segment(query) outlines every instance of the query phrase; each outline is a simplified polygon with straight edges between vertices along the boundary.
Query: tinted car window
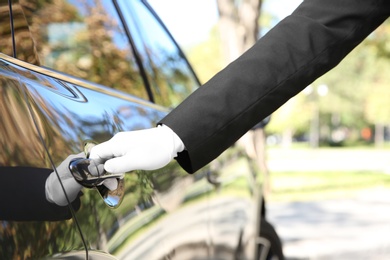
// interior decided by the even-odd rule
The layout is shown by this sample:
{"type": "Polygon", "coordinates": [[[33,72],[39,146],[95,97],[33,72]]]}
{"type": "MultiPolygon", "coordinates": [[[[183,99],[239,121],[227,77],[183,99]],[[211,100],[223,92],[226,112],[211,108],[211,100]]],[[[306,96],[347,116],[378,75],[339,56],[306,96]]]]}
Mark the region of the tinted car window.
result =
{"type": "Polygon", "coordinates": [[[8,6],[6,2],[2,2],[4,3],[0,3],[0,52],[4,53],[10,56],[14,55],[13,54],[12,41],[10,41],[10,37],[6,37],[11,34],[10,25],[10,19],[8,10],[8,6]]]}
{"type": "Polygon", "coordinates": [[[72,0],[41,4],[30,1],[22,0],[23,10],[29,23],[29,27],[35,42],[41,65],[97,83],[117,89],[147,99],[148,97],[142,78],[127,36],[117,13],[111,1],[78,1],[72,0]]]}
{"type": "Polygon", "coordinates": [[[119,2],[130,31],[138,51],[143,59],[143,64],[154,95],[155,103],[169,107],[173,107],[177,105],[195,89],[199,84],[186,60],[170,35],[142,1],[139,0],[131,1],[124,0],[119,2]]]}
{"type": "Polygon", "coordinates": [[[27,24],[25,21],[25,16],[17,1],[13,1],[12,4],[13,16],[12,14],[13,22],[13,30],[11,31],[10,15],[9,10],[9,1],[4,0],[0,0],[0,52],[5,54],[25,61],[34,64],[38,64],[37,58],[36,54],[34,50],[34,45],[29,33],[27,24]],[[16,48],[13,47],[14,43],[16,48]],[[12,37],[12,36],[14,36],[14,41],[12,37]],[[17,48],[18,52],[15,52],[17,48]]]}

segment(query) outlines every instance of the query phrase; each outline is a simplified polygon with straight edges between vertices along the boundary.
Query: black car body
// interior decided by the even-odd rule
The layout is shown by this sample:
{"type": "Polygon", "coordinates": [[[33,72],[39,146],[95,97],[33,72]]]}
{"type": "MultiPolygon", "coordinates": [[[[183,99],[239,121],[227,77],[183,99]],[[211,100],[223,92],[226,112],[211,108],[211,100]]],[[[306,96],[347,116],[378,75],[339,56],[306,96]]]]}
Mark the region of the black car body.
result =
{"type": "Polygon", "coordinates": [[[49,258],[86,259],[254,259],[275,257],[282,258],[280,242],[273,228],[265,220],[265,208],[261,193],[261,183],[252,163],[239,148],[232,147],[208,166],[194,174],[187,174],[174,162],[160,170],[148,172],[138,171],[125,174],[122,201],[118,206],[107,205],[96,188],[87,189],[70,205],[62,207],[49,203],[44,196],[46,177],[69,155],[83,151],[85,143],[92,142],[99,143],[109,139],[117,132],[154,127],[162,117],[199,86],[199,82],[180,49],[155,13],[145,1],[135,0],[100,1],[96,0],[45,0],[41,1],[23,0],[0,0],[0,122],[0,140],[2,147],[0,158],[0,259],[44,259],[49,258]]]}

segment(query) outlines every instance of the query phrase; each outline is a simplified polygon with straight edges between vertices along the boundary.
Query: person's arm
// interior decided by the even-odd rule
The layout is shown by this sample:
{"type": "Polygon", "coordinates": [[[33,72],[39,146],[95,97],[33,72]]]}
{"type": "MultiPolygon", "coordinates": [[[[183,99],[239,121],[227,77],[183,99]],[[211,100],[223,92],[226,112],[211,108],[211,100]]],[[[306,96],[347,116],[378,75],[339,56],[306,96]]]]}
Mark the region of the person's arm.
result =
{"type": "Polygon", "coordinates": [[[364,39],[382,23],[388,18],[390,10],[390,1],[386,0],[305,0],[292,14],[283,20],[257,42],[254,46],[197,90],[160,122],[168,126],[178,135],[187,149],[178,155],[177,160],[185,170],[192,173],[210,162],[230,146],[257,123],[261,118],[265,118],[319,77],[334,67],[364,39]]]}
{"type": "Polygon", "coordinates": [[[192,173],[209,163],[235,142],[260,120],[268,116],[316,79],[334,67],[351,51],[389,16],[390,8],[390,0],[305,0],[293,13],[282,21],[265,35],[250,49],[192,94],[182,103],[159,122],[159,127],[136,131],[121,132],[109,140],[94,147],[89,158],[103,160],[106,171],[114,173],[136,170],[149,170],[161,168],[175,158],[187,172],[192,173]]]}
{"type": "MultiPolygon", "coordinates": [[[[54,221],[70,219],[72,216],[69,206],[59,206],[48,201],[45,192],[45,186],[47,178],[49,177],[53,170],[49,169],[29,167],[0,167],[0,204],[3,210],[0,210],[0,220],[17,221],[54,221]]],[[[72,207],[76,211],[80,208],[80,200],[78,197],[73,200],[72,207]]]]}

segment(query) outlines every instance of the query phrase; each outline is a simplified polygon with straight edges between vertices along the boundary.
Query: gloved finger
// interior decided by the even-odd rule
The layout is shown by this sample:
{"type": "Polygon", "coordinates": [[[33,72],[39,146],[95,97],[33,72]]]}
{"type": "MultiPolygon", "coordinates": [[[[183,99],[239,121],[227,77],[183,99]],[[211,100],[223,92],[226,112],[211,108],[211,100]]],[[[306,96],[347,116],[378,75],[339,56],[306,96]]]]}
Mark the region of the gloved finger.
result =
{"type": "Polygon", "coordinates": [[[129,172],[135,169],[131,164],[129,164],[127,156],[121,156],[123,157],[118,157],[107,160],[104,165],[104,169],[108,172],[116,174],[117,173],[129,172]]]}
{"type": "Polygon", "coordinates": [[[141,155],[135,151],[133,152],[128,152],[125,156],[117,157],[110,159],[105,162],[104,167],[107,172],[114,173],[118,173],[129,172],[135,170],[154,170],[162,167],[168,164],[172,159],[168,156],[162,156],[155,158],[151,155],[146,155],[141,153],[141,155]]]}
{"type": "MultiPolygon", "coordinates": [[[[106,172],[104,169],[104,164],[99,162],[102,160],[98,159],[96,160],[92,160],[91,159],[90,164],[88,167],[89,172],[93,175],[96,176],[104,175],[106,172]]],[[[103,183],[99,185],[103,185],[106,186],[108,189],[112,191],[117,189],[118,185],[118,183],[117,179],[108,179],[104,181],[103,182],[103,183]]]]}
{"type": "Polygon", "coordinates": [[[93,159],[89,161],[91,162],[90,163],[88,167],[89,172],[94,176],[99,176],[104,174],[105,173],[104,168],[104,161],[102,161],[98,159],[97,160],[93,159]]]}
{"type": "Polygon", "coordinates": [[[90,153],[89,158],[94,159],[108,159],[114,157],[114,153],[111,149],[112,145],[109,143],[110,141],[111,140],[104,142],[97,145],[91,148],[91,152],[90,153]]]}

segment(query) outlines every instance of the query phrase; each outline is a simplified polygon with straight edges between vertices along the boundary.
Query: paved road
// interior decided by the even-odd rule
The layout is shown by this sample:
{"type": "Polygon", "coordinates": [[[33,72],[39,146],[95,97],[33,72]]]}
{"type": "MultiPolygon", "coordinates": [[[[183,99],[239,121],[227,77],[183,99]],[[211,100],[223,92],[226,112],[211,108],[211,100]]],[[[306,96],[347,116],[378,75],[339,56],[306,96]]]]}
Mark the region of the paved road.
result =
{"type": "Polygon", "coordinates": [[[347,170],[373,170],[390,173],[390,150],[382,149],[349,149],[345,148],[339,149],[335,148],[331,149],[322,148],[320,149],[270,149],[267,151],[268,165],[271,171],[301,171],[324,170],[336,170],[340,171],[347,170]]]}
{"type": "Polygon", "coordinates": [[[375,260],[390,259],[390,189],[375,189],[360,192],[349,197],[329,200],[300,202],[274,202],[269,204],[267,212],[269,221],[274,224],[284,244],[284,249],[287,259],[344,259],[371,259],[375,260]]]}

